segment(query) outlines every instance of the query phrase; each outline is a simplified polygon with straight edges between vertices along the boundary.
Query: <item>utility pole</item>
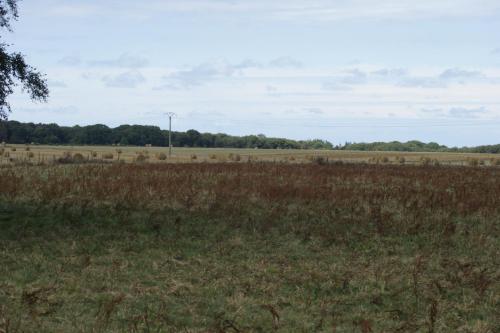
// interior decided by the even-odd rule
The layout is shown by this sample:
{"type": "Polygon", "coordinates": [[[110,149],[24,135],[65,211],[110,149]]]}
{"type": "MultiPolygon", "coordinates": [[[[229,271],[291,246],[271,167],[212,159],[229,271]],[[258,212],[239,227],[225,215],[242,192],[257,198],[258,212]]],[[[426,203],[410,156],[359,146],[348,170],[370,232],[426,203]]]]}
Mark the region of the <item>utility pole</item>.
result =
{"type": "Polygon", "coordinates": [[[169,112],[165,114],[169,117],[169,157],[171,157],[172,153],[172,143],[171,139],[172,121],[172,116],[173,118],[176,114],[172,112],[169,112]]]}

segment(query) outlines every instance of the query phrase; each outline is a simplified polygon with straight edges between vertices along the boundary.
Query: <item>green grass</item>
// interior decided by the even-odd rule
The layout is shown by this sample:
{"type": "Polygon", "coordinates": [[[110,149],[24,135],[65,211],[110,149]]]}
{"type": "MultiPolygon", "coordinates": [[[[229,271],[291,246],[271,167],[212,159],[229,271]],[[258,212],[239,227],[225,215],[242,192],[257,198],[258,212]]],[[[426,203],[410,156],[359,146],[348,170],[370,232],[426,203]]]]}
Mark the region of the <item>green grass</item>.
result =
{"type": "Polygon", "coordinates": [[[447,235],[426,230],[416,233],[379,235],[370,230],[333,224],[317,215],[298,221],[286,215],[274,217],[271,224],[267,223],[269,213],[258,209],[249,216],[222,216],[205,212],[190,212],[182,209],[151,212],[138,210],[82,209],[75,207],[42,207],[37,205],[2,203],[0,210],[0,332],[352,332],[498,332],[500,301],[498,220],[480,218],[454,219],[455,231],[447,235]]]}

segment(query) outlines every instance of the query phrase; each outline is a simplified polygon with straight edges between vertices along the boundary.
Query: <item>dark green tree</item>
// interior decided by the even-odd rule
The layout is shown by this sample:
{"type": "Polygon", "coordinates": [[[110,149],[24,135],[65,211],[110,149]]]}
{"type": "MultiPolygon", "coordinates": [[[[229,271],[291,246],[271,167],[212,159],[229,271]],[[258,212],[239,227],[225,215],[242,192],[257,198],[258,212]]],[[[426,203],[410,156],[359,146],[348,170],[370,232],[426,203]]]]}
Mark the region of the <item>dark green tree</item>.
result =
{"type": "MultiPolygon", "coordinates": [[[[23,91],[28,93],[33,101],[46,101],[48,97],[49,93],[45,77],[33,67],[27,64],[22,54],[17,52],[11,53],[7,50],[8,45],[2,42],[0,37],[0,120],[7,119],[7,115],[12,110],[7,100],[8,96],[14,92],[15,87],[21,85],[23,91]]],[[[12,32],[11,21],[18,19],[18,11],[17,4],[18,0],[0,0],[0,32],[6,30],[12,32]]]]}

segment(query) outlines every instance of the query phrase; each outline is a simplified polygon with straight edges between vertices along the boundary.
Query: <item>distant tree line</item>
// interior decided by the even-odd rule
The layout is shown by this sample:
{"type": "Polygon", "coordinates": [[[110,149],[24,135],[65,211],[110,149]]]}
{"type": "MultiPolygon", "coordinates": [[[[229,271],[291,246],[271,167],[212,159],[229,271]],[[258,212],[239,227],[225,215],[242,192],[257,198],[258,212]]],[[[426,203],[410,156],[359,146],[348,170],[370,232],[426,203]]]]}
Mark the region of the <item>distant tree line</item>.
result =
{"type": "MultiPolygon", "coordinates": [[[[123,125],[115,128],[111,128],[105,125],[78,126],[68,127],[55,124],[45,124],[23,123],[15,121],[0,121],[0,141],[15,144],[30,144],[28,143],[55,145],[107,145],[142,146],[150,144],[154,146],[168,146],[168,132],[155,126],[129,125],[123,125]]],[[[263,135],[233,136],[220,133],[216,134],[206,133],[201,133],[195,130],[189,130],[185,132],[172,132],[172,145],[178,147],[234,148],[289,149],[332,149],[333,145],[329,141],[317,140],[299,141],[281,138],[270,138],[263,135]]]]}
{"type": "Polygon", "coordinates": [[[344,145],[334,147],[333,149],[363,151],[390,151],[413,152],[458,152],[481,153],[500,153],[500,144],[496,145],[489,145],[473,147],[461,147],[463,148],[454,147],[450,148],[446,146],[433,142],[425,143],[418,141],[414,141],[402,142],[395,141],[391,142],[358,143],[347,143],[344,145]]]}
{"type": "MultiPolygon", "coordinates": [[[[0,141],[15,144],[27,144],[32,143],[54,145],[111,145],[136,146],[152,145],[164,147],[168,146],[168,131],[155,126],[129,125],[122,125],[115,128],[111,128],[105,125],[76,126],[70,127],[53,124],[45,124],[23,123],[15,121],[0,121],[0,141]]],[[[236,148],[285,149],[317,149],[367,151],[433,152],[500,153],[500,144],[474,147],[449,147],[433,142],[425,143],[419,141],[397,142],[349,143],[333,146],[330,142],[318,139],[301,141],[279,138],[271,138],[264,135],[233,136],[221,133],[216,134],[204,133],[191,129],[185,132],[172,131],[172,144],[176,147],[236,148]]]]}

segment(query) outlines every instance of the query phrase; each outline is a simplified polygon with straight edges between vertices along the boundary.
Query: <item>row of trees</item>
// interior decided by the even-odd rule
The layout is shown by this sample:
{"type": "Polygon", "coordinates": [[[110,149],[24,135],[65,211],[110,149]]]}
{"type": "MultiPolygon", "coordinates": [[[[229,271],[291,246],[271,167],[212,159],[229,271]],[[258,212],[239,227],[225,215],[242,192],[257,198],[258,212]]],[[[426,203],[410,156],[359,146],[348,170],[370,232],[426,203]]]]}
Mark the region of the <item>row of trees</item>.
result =
{"type": "MultiPolygon", "coordinates": [[[[168,132],[155,126],[125,125],[114,128],[110,128],[105,125],[99,125],[66,127],[55,124],[45,124],[23,123],[15,121],[0,121],[0,141],[16,144],[25,144],[29,143],[44,144],[77,145],[108,145],[117,144],[122,145],[143,146],[149,144],[156,146],[168,146],[168,132]]],[[[298,141],[280,138],[270,138],[263,135],[235,136],[220,133],[216,134],[206,133],[201,133],[195,130],[189,130],[185,132],[172,132],[172,144],[177,147],[235,148],[288,149],[323,149],[369,151],[433,152],[461,152],[484,153],[500,153],[500,145],[494,145],[473,147],[451,148],[434,142],[426,143],[418,141],[398,142],[350,143],[334,146],[329,141],[317,140],[298,141]]]]}
{"type": "Polygon", "coordinates": [[[337,149],[345,150],[368,151],[390,151],[413,152],[458,152],[481,153],[500,153],[500,144],[496,145],[489,145],[474,147],[464,147],[460,148],[456,147],[451,148],[434,142],[426,143],[418,141],[414,141],[402,142],[395,141],[391,142],[358,143],[346,143],[345,145],[334,147],[337,149]]]}
{"type": "MultiPolygon", "coordinates": [[[[79,145],[109,145],[113,144],[143,146],[149,144],[156,146],[168,146],[168,131],[162,130],[156,126],[124,125],[114,128],[110,128],[105,125],[77,126],[71,127],[60,126],[56,124],[45,124],[23,123],[15,121],[0,122],[0,141],[16,144],[25,144],[29,143],[44,144],[79,145]]],[[[172,144],[177,147],[237,148],[290,149],[333,149],[332,144],[327,141],[317,140],[298,141],[280,138],[269,138],[263,135],[233,136],[222,134],[201,133],[195,130],[189,130],[185,132],[172,132],[172,144]]]]}

